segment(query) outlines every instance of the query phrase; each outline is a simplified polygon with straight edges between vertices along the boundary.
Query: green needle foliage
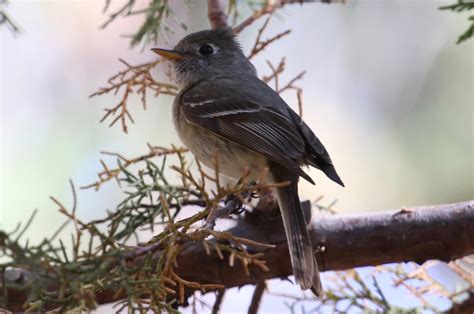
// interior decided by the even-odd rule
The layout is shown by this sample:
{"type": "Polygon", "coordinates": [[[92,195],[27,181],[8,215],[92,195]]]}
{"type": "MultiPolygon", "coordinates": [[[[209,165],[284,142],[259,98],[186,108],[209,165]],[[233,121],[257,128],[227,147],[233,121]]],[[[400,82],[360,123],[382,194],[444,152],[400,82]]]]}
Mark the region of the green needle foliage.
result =
{"type": "MultiPolygon", "coordinates": [[[[35,244],[24,238],[24,234],[34,220],[35,212],[23,227],[19,225],[11,232],[0,231],[0,309],[11,309],[13,304],[19,305],[18,294],[27,297],[20,301],[24,311],[35,312],[55,309],[60,312],[69,311],[89,311],[110,300],[120,300],[115,305],[117,311],[142,312],[148,311],[172,313],[178,313],[178,305],[195,304],[200,298],[189,291],[196,290],[206,292],[226,288],[219,284],[206,284],[188,281],[180,277],[176,269],[176,258],[186,243],[201,243],[208,254],[212,254],[231,266],[238,262],[251,277],[248,267],[252,265],[263,271],[268,270],[262,258],[262,250],[273,246],[233,236],[229,233],[202,228],[202,224],[211,211],[219,206],[221,199],[228,195],[248,191],[249,187],[244,181],[233,187],[222,187],[218,179],[218,166],[212,176],[203,172],[199,164],[197,173],[191,171],[183,149],[174,148],[168,149],[150,148],[154,151],[133,159],[126,159],[118,154],[117,168],[110,168],[103,163],[110,175],[101,177],[100,185],[92,184],[90,188],[99,189],[113,179],[117,179],[123,190],[123,198],[113,211],[107,213],[104,218],[86,222],[80,218],[75,189],[71,182],[73,204],[68,208],[56,199],[52,198],[59,210],[67,219],[51,236],[35,244]],[[151,230],[154,236],[148,242],[139,244],[141,230],[151,230]],[[181,219],[177,216],[185,208],[200,209],[195,214],[179,215],[186,217],[181,219]],[[74,227],[70,240],[63,234],[67,225],[74,227]],[[169,163],[170,156],[179,161],[174,166],[169,163]],[[169,182],[173,176],[179,184],[169,182]],[[249,253],[256,247],[258,253],[249,253]]],[[[337,312],[346,310],[400,313],[415,313],[423,308],[428,313],[436,313],[440,310],[424,299],[435,294],[449,302],[464,296],[468,288],[457,289],[454,293],[446,291],[441,285],[426,275],[425,266],[400,265],[390,267],[382,266],[375,267],[370,275],[362,277],[355,269],[328,274],[325,300],[287,295],[278,295],[286,300],[291,313],[299,308],[337,312]],[[401,309],[388,302],[377,280],[391,276],[395,284],[410,287],[408,294],[418,297],[423,303],[415,309],[401,309]]],[[[332,212],[331,206],[321,206],[318,199],[314,207],[325,212],[332,212]]],[[[272,186],[261,184],[250,187],[257,192],[272,186]]]]}
{"type": "MultiPolygon", "coordinates": [[[[236,237],[228,233],[200,228],[209,213],[221,205],[220,201],[229,195],[249,191],[245,181],[233,187],[222,187],[219,181],[217,160],[213,178],[203,172],[197,162],[198,174],[192,172],[184,149],[150,148],[150,152],[145,155],[130,159],[114,154],[118,158],[116,167],[110,168],[101,160],[104,169],[99,175],[99,180],[87,187],[99,189],[114,178],[122,186],[123,197],[116,207],[101,219],[84,222],[80,217],[75,189],[71,182],[73,204],[68,208],[56,199],[52,198],[59,210],[68,219],[49,237],[33,243],[23,237],[36,216],[36,210],[24,226],[19,225],[12,232],[0,231],[0,309],[8,309],[19,302],[17,295],[27,296],[21,303],[24,310],[34,312],[55,309],[59,311],[90,311],[106,300],[121,300],[116,305],[118,310],[176,313],[179,304],[186,304],[190,290],[206,291],[225,289],[222,285],[186,281],[175,272],[176,258],[185,244],[192,242],[202,243],[208,253],[216,253],[224,262],[239,262],[248,273],[248,265],[253,265],[265,272],[266,266],[258,254],[249,254],[248,247],[269,248],[264,244],[236,237]],[[140,232],[150,229],[154,236],[144,243],[140,243],[140,232]],[[196,208],[200,211],[180,219],[183,208],[196,208]],[[69,241],[63,234],[69,224],[74,228],[69,241]],[[177,185],[169,179],[174,176],[179,178],[177,185]],[[171,156],[178,161],[170,166],[169,160],[171,156]]],[[[375,268],[369,282],[354,270],[336,273],[328,285],[325,300],[305,299],[289,296],[288,307],[292,312],[303,303],[317,310],[325,308],[329,311],[391,312],[416,311],[399,309],[388,302],[377,282],[377,276],[393,275],[397,285],[410,287],[409,295],[415,295],[427,312],[440,312],[425,299],[426,295],[437,293],[452,303],[467,292],[463,287],[451,294],[427,276],[423,266],[410,269],[398,265],[392,268],[380,266],[375,268]],[[410,285],[416,279],[416,284],[410,285]]],[[[173,12],[170,0],[149,0],[143,8],[143,1],[129,0],[111,14],[103,28],[120,17],[143,15],[146,19],[132,38],[131,45],[154,43],[172,29],[171,20],[182,28],[186,27],[173,12]]],[[[127,82],[142,78],[141,88],[144,103],[146,87],[156,87],[155,92],[170,95],[175,93],[174,86],[152,80],[149,72],[158,62],[153,62],[135,67],[127,65],[127,69],[116,76],[119,80],[96,95],[116,91],[127,82]],[[132,72],[131,78],[124,77],[132,72]]],[[[455,4],[440,9],[455,11],[473,10],[474,3],[460,0],[455,4]]],[[[238,19],[238,0],[230,0],[228,13],[238,19]]],[[[261,184],[252,186],[252,192],[267,189],[270,185],[261,184]]],[[[460,43],[472,36],[472,26],[459,39],[460,43]]],[[[266,1],[248,1],[244,4],[266,6],[266,1]]],[[[268,80],[278,76],[279,65],[268,80]]],[[[109,12],[111,1],[107,0],[104,11],[109,12]]],[[[325,207],[315,204],[316,208],[332,211],[325,207]]],[[[283,59],[280,64],[283,71],[284,65],[283,59]]],[[[127,103],[125,95],[122,106],[127,103]]],[[[194,295],[192,303],[198,300],[194,295]]]]}
{"type": "Polygon", "coordinates": [[[33,220],[34,214],[24,227],[10,232],[0,232],[0,272],[2,276],[2,286],[0,298],[0,308],[7,308],[14,301],[7,291],[26,291],[27,299],[24,304],[25,311],[42,311],[56,307],[61,312],[67,310],[87,311],[97,307],[97,293],[111,291],[122,297],[119,306],[131,310],[163,312],[175,312],[178,297],[181,303],[185,302],[184,287],[204,290],[220,288],[220,285],[204,285],[184,281],[174,271],[174,261],[183,244],[190,241],[210,242],[205,246],[234,255],[235,259],[249,264],[258,263],[257,259],[247,253],[245,246],[231,236],[211,230],[195,229],[194,224],[206,218],[210,210],[217,207],[221,199],[230,193],[240,192],[244,185],[228,188],[219,187],[211,197],[204,189],[204,180],[212,180],[202,174],[200,179],[195,178],[188,168],[188,164],[180,148],[163,151],[155,162],[145,158],[141,159],[141,167],[134,173],[118,162],[119,175],[118,180],[124,187],[124,197],[115,210],[102,219],[89,222],[82,221],[77,212],[75,188],[71,183],[74,201],[71,210],[54,198],[60,212],[67,217],[67,221],[52,236],[35,245],[23,240],[23,235],[33,220]],[[139,230],[150,229],[157,235],[150,241],[142,246],[127,246],[134,239],[139,243],[139,230]],[[198,213],[179,221],[175,217],[184,206],[197,206],[204,208],[198,213]],[[59,236],[68,222],[74,225],[75,231],[72,235],[70,245],[66,245],[59,236]],[[19,285],[11,274],[20,269],[25,270],[28,278],[26,285],[19,285]],[[180,174],[182,184],[170,184],[167,178],[171,172],[180,174]],[[170,168],[167,162],[167,154],[178,156],[179,164],[170,168]]]}
{"type": "MultiPolygon", "coordinates": [[[[148,0],[145,6],[143,6],[143,1],[132,0],[128,0],[116,10],[111,10],[111,0],[107,0],[103,12],[109,15],[108,19],[100,28],[104,28],[121,17],[124,18],[136,15],[140,15],[144,16],[144,20],[139,28],[134,34],[130,35],[131,39],[130,45],[134,47],[140,44],[144,47],[151,44],[157,44],[159,39],[167,40],[167,34],[174,31],[176,27],[187,30],[187,26],[175,12],[171,6],[176,4],[185,5],[190,0],[183,0],[179,1],[173,0],[148,0]]],[[[255,9],[263,7],[269,2],[263,0],[229,0],[228,5],[227,14],[232,17],[234,25],[240,16],[240,13],[244,7],[255,9]]]]}
{"type": "MultiPolygon", "coordinates": [[[[141,15],[145,16],[144,21],[139,28],[131,37],[131,47],[135,46],[141,43],[145,45],[153,43],[156,44],[159,38],[164,37],[165,39],[168,33],[173,30],[173,26],[170,25],[171,22],[185,30],[188,28],[175,13],[172,8],[171,5],[173,1],[169,0],[150,0],[144,8],[139,6],[144,2],[133,0],[127,0],[127,2],[118,9],[109,14],[109,18],[102,26],[103,29],[120,17],[129,17],[135,15],[141,15]]],[[[104,13],[110,10],[111,0],[106,0],[106,4],[104,9],[104,13]]]]}
{"type": "MultiPolygon", "coordinates": [[[[470,11],[474,10],[474,1],[470,0],[458,0],[458,2],[453,4],[440,7],[440,10],[449,10],[455,12],[459,12],[470,11]]],[[[467,40],[472,37],[473,37],[474,31],[474,15],[470,15],[468,19],[470,25],[466,31],[460,35],[458,39],[457,44],[459,44],[467,40]]]]}
{"type": "Polygon", "coordinates": [[[7,5],[8,7],[9,1],[7,0],[0,0],[0,27],[5,27],[14,35],[20,33],[20,29],[19,27],[13,20],[8,13],[6,9],[7,5]]]}

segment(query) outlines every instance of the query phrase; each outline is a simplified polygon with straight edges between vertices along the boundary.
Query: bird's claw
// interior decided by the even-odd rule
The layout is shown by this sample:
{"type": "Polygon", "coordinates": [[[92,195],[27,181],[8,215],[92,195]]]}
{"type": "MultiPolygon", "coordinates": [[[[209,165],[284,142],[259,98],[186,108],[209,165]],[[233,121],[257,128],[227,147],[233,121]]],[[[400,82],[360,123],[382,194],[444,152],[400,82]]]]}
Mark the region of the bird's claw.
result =
{"type": "Polygon", "coordinates": [[[246,192],[239,196],[232,194],[226,197],[224,201],[224,206],[218,208],[211,211],[207,218],[205,223],[204,228],[209,229],[214,229],[217,218],[225,217],[234,214],[238,215],[244,212],[245,208],[242,201],[252,194],[250,192],[246,192]]]}
{"type": "Polygon", "coordinates": [[[233,194],[230,195],[225,198],[224,202],[225,206],[229,206],[229,211],[228,215],[233,214],[241,214],[245,209],[243,205],[243,200],[242,202],[243,197],[240,197],[233,194]]]}

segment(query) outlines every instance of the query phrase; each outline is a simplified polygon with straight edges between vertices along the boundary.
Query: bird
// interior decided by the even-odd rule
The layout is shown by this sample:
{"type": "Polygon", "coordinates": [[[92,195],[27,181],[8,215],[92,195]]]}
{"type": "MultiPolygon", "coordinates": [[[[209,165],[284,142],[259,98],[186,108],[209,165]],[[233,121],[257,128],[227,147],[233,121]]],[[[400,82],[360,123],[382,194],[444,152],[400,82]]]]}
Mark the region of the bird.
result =
{"type": "Polygon", "coordinates": [[[213,167],[214,155],[218,153],[220,173],[237,181],[245,171],[256,179],[267,168],[270,182],[290,182],[276,188],[276,195],[287,239],[290,258],[296,282],[304,290],[311,289],[315,295],[321,297],[323,293],[318,267],[298,193],[298,182],[300,177],[315,185],[311,177],[301,167],[311,166],[320,170],[329,178],[340,185],[344,186],[324,145],[296,112],[269,86],[258,77],[256,69],[244,54],[235,34],[231,28],[220,28],[192,33],[183,38],[172,50],[157,48],[150,49],[162,57],[171,61],[176,81],[180,90],[173,103],[173,119],[175,128],[181,140],[202,164],[213,167]]]}

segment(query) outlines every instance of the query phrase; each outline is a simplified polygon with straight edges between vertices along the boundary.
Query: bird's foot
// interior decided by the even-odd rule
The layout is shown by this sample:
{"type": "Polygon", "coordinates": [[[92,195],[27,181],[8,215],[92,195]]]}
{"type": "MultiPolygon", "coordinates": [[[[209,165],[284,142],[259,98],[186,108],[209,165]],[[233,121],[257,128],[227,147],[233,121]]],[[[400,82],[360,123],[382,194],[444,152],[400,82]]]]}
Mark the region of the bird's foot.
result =
{"type": "Polygon", "coordinates": [[[256,194],[250,191],[245,191],[238,194],[232,194],[227,196],[224,201],[224,206],[215,209],[211,211],[207,218],[205,223],[204,228],[209,229],[214,229],[216,222],[218,218],[226,217],[232,214],[241,214],[245,209],[243,205],[244,201],[249,198],[254,198],[256,194]]]}

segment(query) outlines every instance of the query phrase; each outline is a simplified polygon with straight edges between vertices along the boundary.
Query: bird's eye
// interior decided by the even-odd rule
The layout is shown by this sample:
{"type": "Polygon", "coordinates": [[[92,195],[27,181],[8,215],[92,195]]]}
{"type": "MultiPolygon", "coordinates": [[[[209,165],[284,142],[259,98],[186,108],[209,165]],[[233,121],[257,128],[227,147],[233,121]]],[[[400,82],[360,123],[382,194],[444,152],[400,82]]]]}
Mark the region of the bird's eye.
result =
{"type": "Polygon", "coordinates": [[[212,54],[213,54],[214,50],[212,46],[208,45],[204,45],[200,47],[199,52],[201,55],[208,56],[212,54]]]}

